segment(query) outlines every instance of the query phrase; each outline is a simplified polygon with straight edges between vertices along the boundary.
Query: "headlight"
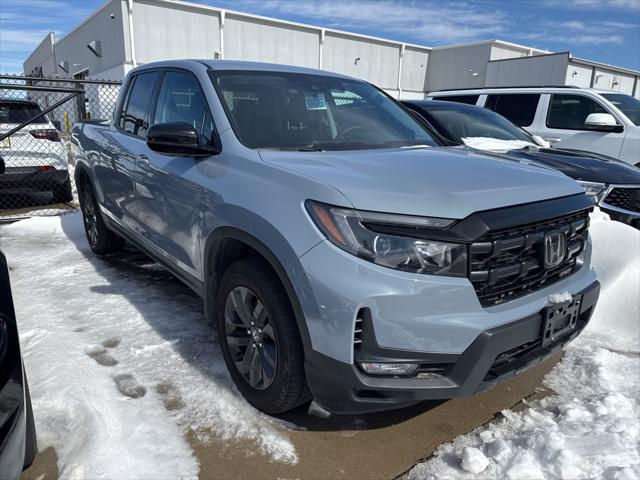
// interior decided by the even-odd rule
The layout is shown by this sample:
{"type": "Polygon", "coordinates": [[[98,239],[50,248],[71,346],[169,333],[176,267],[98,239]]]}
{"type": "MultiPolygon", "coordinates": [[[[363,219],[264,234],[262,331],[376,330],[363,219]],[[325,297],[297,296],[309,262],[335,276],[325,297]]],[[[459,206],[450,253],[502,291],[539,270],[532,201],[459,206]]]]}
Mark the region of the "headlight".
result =
{"type": "Polygon", "coordinates": [[[421,217],[360,211],[327,205],[308,200],[305,205],[312,219],[328,240],[345,251],[379,265],[408,272],[462,277],[467,275],[467,245],[439,241],[422,238],[418,233],[427,229],[443,229],[454,223],[454,220],[438,218],[421,217]],[[412,231],[416,233],[415,237],[403,234],[412,231]],[[395,234],[395,230],[403,232],[395,234]]]}
{"type": "Polygon", "coordinates": [[[586,195],[593,198],[596,202],[600,200],[599,196],[606,189],[606,185],[602,183],[582,181],[578,181],[578,182],[585,192],[586,195]]]}

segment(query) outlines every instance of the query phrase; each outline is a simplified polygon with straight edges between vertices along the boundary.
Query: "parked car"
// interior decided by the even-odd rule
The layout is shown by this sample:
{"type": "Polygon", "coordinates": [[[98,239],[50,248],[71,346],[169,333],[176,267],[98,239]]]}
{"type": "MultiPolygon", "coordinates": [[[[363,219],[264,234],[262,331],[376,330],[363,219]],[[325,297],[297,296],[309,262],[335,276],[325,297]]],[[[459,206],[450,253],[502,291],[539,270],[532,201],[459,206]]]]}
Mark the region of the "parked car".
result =
{"type": "Polygon", "coordinates": [[[423,400],[468,395],[487,389],[540,361],[575,337],[588,322],[599,295],[599,284],[590,266],[589,213],[593,204],[576,182],[548,167],[440,147],[424,126],[385,93],[364,81],[312,69],[236,61],[181,60],[146,64],[127,74],[113,120],[103,124],[81,124],[73,129],[78,152],[76,178],[88,241],[95,254],[117,252],[125,239],[150,255],[203,297],[206,315],[217,322],[221,349],[234,382],[250,403],[268,413],[283,412],[311,399],[333,413],[378,411],[410,405],[423,400]],[[566,302],[554,303],[549,296],[561,292],[566,302]]]}
{"type": "Polygon", "coordinates": [[[479,105],[499,113],[517,125],[557,146],[564,148],[584,150],[609,156],[640,167],[640,100],[629,95],[614,91],[562,86],[563,87],[534,87],[488,88],[433,92],[428,95],[429,98],[479,105]]]}
{"type": "MultiPolygon", "coordinates": [[[[0,142],[0,155],[6,162],[6,172],[0,179],[0,194],[28,194],[42,192],[51,192],[54,203],[68,202],[73,199],[66,148],[58,131],[45,114],[10,136],[0,142]]],[[[0,136],[33,117],[42,111],[38,104],[32,101],[0,98],[0,136]]]]}
{"type": "Polygon", "coordinates": [[[22,471],[31,465],[37,452],[36,433],[28,387],[21,356],[15,314],[12,299],[7,264],[4,254],[0,251],[0,479],[6,480],[18,479],[22,471]]]}
{"type": "Polygon", "coordinates": [[[513,124],[508,120],[495,112],[476,106],[454,102],[425,100],[410,100],[401,102],[408,108],[419,115],[451,145],[465,145],[485,151],[497,153],[506,153],[509,157],[539,162],[554,168],[575,179],[600,208],[614,219],[640,228],[640,169],[607,156],[584,151],[545,147],[545,142],[513,124]]]}

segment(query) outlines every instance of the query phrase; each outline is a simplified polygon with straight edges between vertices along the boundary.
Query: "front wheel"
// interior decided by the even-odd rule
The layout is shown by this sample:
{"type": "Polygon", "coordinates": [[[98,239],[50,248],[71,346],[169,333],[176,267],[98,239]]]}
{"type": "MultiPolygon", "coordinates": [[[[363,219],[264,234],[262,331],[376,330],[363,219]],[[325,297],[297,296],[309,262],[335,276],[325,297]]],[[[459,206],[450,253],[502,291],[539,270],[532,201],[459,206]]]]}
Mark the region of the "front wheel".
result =
{"type": "Polygon", "coordinates": [[[291,409],[310,399],[310,394],[305,381],[303,347],[294,314],[288,298],[278,278],[268,264],[259,258],[248,258],[232,265],[223,275],[217,297],[217,320],[221,349],[232,378],[243,396],[255,407],[269,414],[280,413],[291,409]]]}
{"type": "Polygon", "coordinates": [[[106,227],[98,206],[92,186],[87,180],[80,189],[79,199],[82,213],[85,232],[90,246],[94,253],[101,255],[112,253],[121,250],[124,245],[124,240],[106,227]]]}

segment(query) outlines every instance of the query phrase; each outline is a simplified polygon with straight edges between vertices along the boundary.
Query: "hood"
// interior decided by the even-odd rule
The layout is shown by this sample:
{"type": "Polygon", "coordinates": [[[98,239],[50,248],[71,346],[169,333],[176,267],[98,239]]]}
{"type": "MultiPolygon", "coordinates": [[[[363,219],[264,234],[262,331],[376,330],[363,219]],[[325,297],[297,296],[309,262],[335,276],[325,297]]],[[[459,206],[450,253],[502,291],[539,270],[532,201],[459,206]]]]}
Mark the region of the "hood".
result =
{"type": "Polygon", "coordinates": [[[528,149],[508,151],[507,155],[513,158],[535,161],[556,169],[577,180],[610,184],[640,184],[640,170],[636,167],[613,158],[585,151],[550,148],[546,149],[528,149]]]}
{"type": "Polygon", "coordinates": [[[417,148],[413,149],[396,149],[323,152],[259,151],[265,161],[337,188],[358,209],[392,213],[451,218],[463,218],[475,212],[582,193],[581,186],[558,172],[541,165],[533,165],[528,162],[506,157],[488,156],[466,148],[417,148]]]}

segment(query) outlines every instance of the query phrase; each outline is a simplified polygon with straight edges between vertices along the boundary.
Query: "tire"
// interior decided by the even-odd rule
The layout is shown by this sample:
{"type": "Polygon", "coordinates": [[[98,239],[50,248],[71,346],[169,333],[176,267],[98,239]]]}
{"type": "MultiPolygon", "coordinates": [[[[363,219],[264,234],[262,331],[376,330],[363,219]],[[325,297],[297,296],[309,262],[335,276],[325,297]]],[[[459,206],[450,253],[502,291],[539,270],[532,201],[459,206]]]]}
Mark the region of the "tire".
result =
{"type": "Polygon", "coordinates": [[[25,444],[25,452],[23,466],[23,470],[29,468],[33,463],[37,454],[37,438],[35,424],[27,378],[25,373],[24,377],[25,383],[26,433],[25,444]]]}
{"type": "Polygon", "coordinates": [[[60,185],[55,185],[52,190],[53,195],[54,203],[67,203],[72,201],[73,197],[71,185],[71,180],[68,178],[64,184],[60,185]]]}
{"type": "Polygon", "coordinates": [[[99,255],[104,255],[116,252],[122,249],[124,245],[124,240],[119,236],[107,228],[100,212],[92,186],[89,181],[85,181],[79,190],[79,197],[85,231],[89,245],[93,252],[99,255]]]}
{"type": "Polygon", "coordinates": [[[236,385],[248,402],[258,409],[270,414],[285,412],[311,399],[311,395],[305,380],[303,346],[293,310],[285,291],[275,273],[265,261],[256,256],[233,263],[223,275],[216,297],[216,312],[219,339],[225,362],[236,385]],[[251,326],[249,319],[256,325],[251,326]],[[261,369],[262,373],[254,373],[261,369]]]}

